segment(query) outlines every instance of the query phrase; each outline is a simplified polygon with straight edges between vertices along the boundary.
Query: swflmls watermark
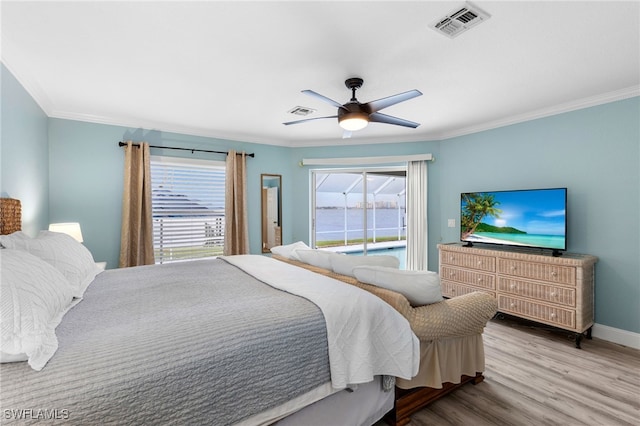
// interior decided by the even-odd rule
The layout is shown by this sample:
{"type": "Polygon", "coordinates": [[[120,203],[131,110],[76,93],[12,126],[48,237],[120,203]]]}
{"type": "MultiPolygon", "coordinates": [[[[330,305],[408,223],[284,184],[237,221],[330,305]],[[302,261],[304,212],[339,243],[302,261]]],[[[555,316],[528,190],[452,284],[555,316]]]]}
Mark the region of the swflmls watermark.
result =
{"type": "Polygon", "coordinates": [[[70,413],[68,409],[3,409],[2,414],[3,418],[7,420],[68,420],[70,416],[70,413]]]}

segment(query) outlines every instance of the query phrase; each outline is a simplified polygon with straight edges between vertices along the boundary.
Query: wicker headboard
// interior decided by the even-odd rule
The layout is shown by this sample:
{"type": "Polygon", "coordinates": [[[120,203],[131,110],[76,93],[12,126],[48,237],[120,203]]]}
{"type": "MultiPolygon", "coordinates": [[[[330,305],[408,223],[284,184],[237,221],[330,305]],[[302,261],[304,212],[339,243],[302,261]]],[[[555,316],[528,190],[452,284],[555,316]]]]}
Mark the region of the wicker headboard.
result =
{"type": "Polygon", "coordinates": [[[21,204],[20,200],[8,198],[0,198],[0,235],[10,234],[21,230],[21,204]]]}

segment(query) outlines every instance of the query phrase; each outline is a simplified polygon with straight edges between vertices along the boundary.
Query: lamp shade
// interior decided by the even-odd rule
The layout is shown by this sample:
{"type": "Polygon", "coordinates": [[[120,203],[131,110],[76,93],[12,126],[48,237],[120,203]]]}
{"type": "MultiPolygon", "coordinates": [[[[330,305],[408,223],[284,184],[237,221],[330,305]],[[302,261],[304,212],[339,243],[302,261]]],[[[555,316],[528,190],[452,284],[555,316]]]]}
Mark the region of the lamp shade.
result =
{"type": "Polygon", "coordinates": [[[349,112],[339,117],[339,125],[344,129],[350,131],[355,131],[360,130],[364,128],[368,125],[368,116],[366,113],[354,112],[349,112]]]}
{"type": "Polygon", "coordinates": [[[71,223],[54,223],[49,225],[49,231],[63,233],[67,234],[71,236],[79,242],[83,242],[80,224],[76,222],[71,223]]]}

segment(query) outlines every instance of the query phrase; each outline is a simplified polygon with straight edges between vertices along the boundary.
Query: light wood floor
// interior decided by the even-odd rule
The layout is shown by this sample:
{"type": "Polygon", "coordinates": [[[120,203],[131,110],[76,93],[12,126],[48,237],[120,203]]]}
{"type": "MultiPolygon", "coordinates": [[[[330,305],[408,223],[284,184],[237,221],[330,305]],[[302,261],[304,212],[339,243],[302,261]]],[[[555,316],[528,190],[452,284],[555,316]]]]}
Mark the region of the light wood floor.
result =
{"type": "MultiPolygon", "coordinates": [[[[412,416],[411,426],[434,425],[471,425],[475,426],[492,425],[578,425],[601,426],[640,425],[640,351],[628,348],[597,339],[582,341],[582,349],[577,349],[566,333],[539,329],[518,321],[494,319],[489,322],[484,335],[486,362],[485,381],[475,386],[470,384],[464,386],[412,416]]],[[[379,421],[376,426],[385,424],[379,421]]]]}

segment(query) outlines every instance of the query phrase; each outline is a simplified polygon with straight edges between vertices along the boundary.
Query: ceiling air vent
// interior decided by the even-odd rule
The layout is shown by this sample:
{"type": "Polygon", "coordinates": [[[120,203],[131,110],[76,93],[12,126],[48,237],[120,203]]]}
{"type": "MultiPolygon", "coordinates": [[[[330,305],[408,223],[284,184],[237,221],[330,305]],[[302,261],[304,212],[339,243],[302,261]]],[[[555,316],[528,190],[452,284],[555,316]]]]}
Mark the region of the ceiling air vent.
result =
{"type": "Polygon", "coordinates": [[[482,22],[490,18],[490,15],[478,8],[478,7],[467,2],[462,6],[456,9],[446,16],[438,20],[430,26],[432,28],[436,31],[445,35],[450,38],[453,38],[482,22]]]}
{"type": "Polygon", "coordinates": [[[297,106],[287,112],[289,113],[301,116],[305,116],[310,114],[316,111],[315,109],[299,106],[297,106]]]}

